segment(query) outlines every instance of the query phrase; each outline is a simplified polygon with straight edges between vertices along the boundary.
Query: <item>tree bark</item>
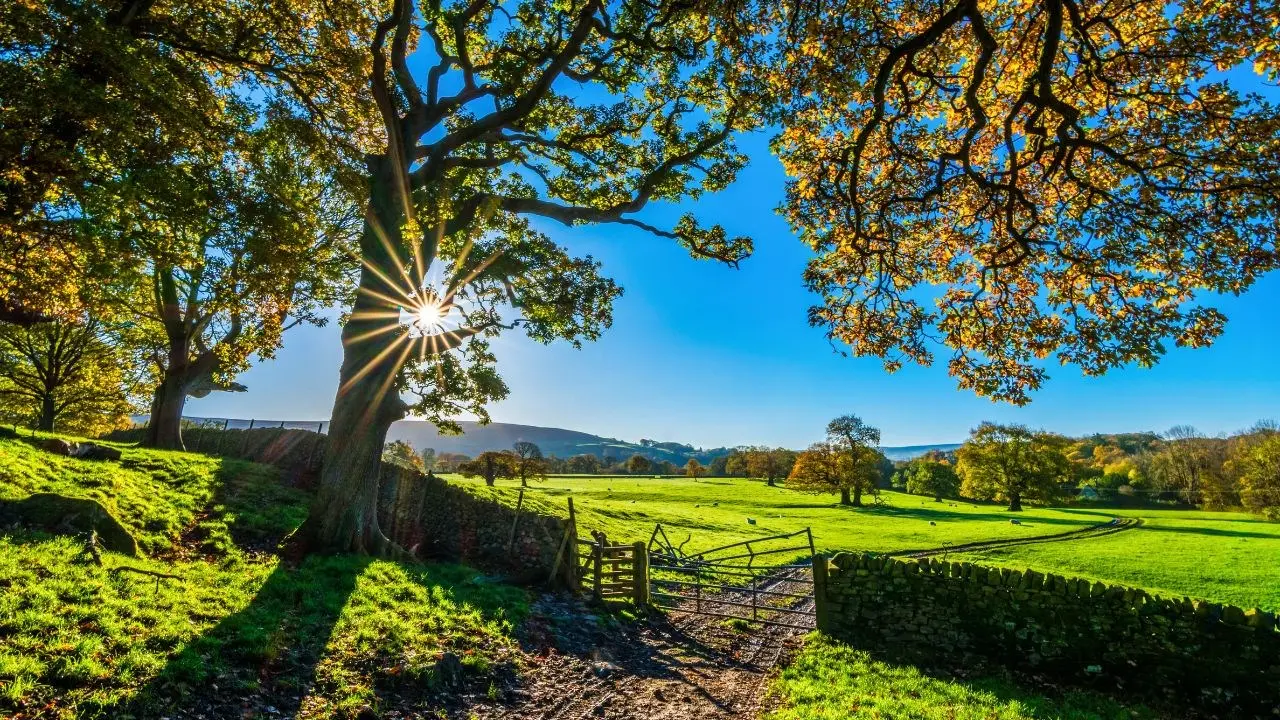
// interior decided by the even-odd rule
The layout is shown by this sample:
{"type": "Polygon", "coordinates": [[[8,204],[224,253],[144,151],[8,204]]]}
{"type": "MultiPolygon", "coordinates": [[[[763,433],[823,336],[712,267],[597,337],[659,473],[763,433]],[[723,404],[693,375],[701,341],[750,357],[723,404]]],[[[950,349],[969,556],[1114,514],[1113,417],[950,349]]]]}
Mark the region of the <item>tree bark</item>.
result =
{"type": "Polygon", "coordinates": [[[856,507],[862,507],[862,503],[861,498],[862,494],[862,490],[860,486],[854,488],[853,499],[852,505],[856,507]]]}
{"type": "Polygon", "coordinates": [[[776,481],[774,477],[770,477],[766,479],[767,487],[776,487],[776,481]]]}
{"type": "Polygon", "coordinates": [[[363,264],[352,314],[342,331],[343,359],[329,430],[329,445],[310,515],[298,534],[305,551],[366,554],[399,557],[408,555],[381,532],[377,517],[381,456],[389,426],[407,414],[407,406],[399,397],[394,384],[404,358],[397,346],[408,348],[402,343],[403,335],[394,329],[399,306],[390,300],[404,294],[404,289],[392,286],[388,278],[401,277],[399,262],[386,246],[399,247],[404,215],[398,204],[393,169],[385,157],[370,158],[370,203],[361,240],[363,264]]]}
{"type": "Polygon", "coordinates": [[[850,497],[850,491],[846,488],[842,488],[840,492],[841,496],[840,505],[852,505],[850,497]]]}

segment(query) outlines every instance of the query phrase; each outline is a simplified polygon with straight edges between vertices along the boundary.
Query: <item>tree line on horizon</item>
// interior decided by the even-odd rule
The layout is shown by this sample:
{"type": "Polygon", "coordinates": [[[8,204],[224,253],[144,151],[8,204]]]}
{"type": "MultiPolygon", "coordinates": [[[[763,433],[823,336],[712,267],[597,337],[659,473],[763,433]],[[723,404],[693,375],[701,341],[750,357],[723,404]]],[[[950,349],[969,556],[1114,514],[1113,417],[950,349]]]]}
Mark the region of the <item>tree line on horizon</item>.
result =
{"type": "MultiPolygon", "coordinates": [[[[1160,0],[1088,6],[1052,2],[896,4],[850,0],[721,3],[294,0],[288,3],[157,3],[150,0],[50,0],[0,4],[0,323],[0,415],[46,428],[95,430],[120,422],[126,403],[150,409],[147,445],[181,450],[185,399],[245,389],[234,379],[255,361],[271,359],[291,327],[325,324],[340,306],[343,354],[329,432],[330,450],[300,542],[310,549],[400,556],[376,522],[378,468],[390,423],[413,413],[451,431],[464,412],[486,420],[488,406],[508,395],[490,342],[516,331],[537,342],[590,343],[609,327],[621,289],[596,258],[566,249],[551,236],[556,225],[619,225],[669,241],[695,258],[735,267],[752,253],[753,240],[691,212],[662,225],[640,214],[649,204],[690,202],[730,186],[749,160],[736,143],[743,134],[767,130],[787,176],[782,215],[813,254],[802,279],[818,300],[808,319],[854,355],[878,357],[890,372],[909,362],[931,365],[940,351],[962,390],[1025,404],[1055,360],[1097,375],[1126,364],[1155,364],[1168,344],[1204,347],[1221,334],[1226,318],[1201,298],[1243,291],[1280,264],[1280,105],[1216,70],[1250,64],[1265,78],[1276,79],[1280,50],[1271,39],[1280,11],[1244,2],[1181,4],[1160,0]]],[[[826,461],[812,447],[808,475],[861,473],[866,461],[834,436],[826,461]]]]}
{"type": "Polygon", "coordinates": [[[1065,502],[1146,505],[1168,504],[1212,510],[1241,508],[1280,521],[1280,425],[1268,420],[1229,436],[1207,437],[1188,426],[1176,426],[1163,434],[1147,432],[1091,435],[1080,439],[1022,426],[982,422],[955,451],[932,450],[913,460],[891,462],[878,449],[879,431],[856,416],[846,415],[829,422],[826,438],[799,452],[778,447],[742,446],[704,466],[694,457],[682,466],[636,454],[624,459],[583,454],[562,458],[546,455],[533,443],[519,440],[511,450],[486,451],[473,458],[459,453],[438,453],[430,447],[420,452],[404,441],[393,441],[384,447],[383,461],[423,472],[452,473],[481,478],[491,487],[498,480],[543,481],[552,475],[582,475],[656,477],[729,477],[761,479],[771,487],[783,482],[788,490],[839,495],[841,505],[862,506],[862,497],[887,489],[935,498],[1004,502],[1010,511],[1021,511],[1025,502],[1047,505],[1065,502]]]}

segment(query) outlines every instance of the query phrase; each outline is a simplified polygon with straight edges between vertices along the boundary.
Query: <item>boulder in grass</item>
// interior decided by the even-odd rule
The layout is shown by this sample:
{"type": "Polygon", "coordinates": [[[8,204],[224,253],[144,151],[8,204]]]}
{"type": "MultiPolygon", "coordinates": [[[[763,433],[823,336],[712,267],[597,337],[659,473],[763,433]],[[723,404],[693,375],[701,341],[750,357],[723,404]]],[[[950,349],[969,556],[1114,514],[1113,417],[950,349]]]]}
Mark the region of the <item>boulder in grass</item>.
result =
{"type": "Polygon", "coordinates": [[[75,449],[74,445],[68,441],[58,438],[47,438],[40,441],[39,446],[44,451],[54,454],[64,456],[70,456],[75,449]]]}
{"type": "Polygon", "coordinates": [[[0,501],[0,522],[8,524],[13,522],[59,534],[84,534],[96,529],[99,543],[104,549],[135,557],[139,555],[136,541],[123,524],[95,499],[70,497],[55,493],[37,493],[18,501],[0,501]]]}
{"type": "Polygon", "coordinates": [[[122,452],[118,449],[112,447],[94,444],[95,443],[80,443],[72,452],[72,456],[82,459],[119,461],[122,456],[122,452]]]}

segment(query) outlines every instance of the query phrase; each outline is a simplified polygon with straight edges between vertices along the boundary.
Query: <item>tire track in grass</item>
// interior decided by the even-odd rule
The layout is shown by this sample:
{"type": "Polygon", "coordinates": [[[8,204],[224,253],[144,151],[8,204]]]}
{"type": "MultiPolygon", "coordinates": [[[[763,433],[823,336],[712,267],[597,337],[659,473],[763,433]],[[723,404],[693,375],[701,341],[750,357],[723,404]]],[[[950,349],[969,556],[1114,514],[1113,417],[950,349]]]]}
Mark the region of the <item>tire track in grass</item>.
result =
{"type": "Polygon", "coordinates": [[[1134,529],[1142,525],[1142,519],[1124,518],[1113,518],[1109,522],[1084,528],[1059,533],[1019,538],[974,542],[922,550],[909,550],[897,551],[883,554],[890,557],[923,558],[943,554],[977,551],[1051,542],[1073,541],[1103,537],[1134,529]]]}

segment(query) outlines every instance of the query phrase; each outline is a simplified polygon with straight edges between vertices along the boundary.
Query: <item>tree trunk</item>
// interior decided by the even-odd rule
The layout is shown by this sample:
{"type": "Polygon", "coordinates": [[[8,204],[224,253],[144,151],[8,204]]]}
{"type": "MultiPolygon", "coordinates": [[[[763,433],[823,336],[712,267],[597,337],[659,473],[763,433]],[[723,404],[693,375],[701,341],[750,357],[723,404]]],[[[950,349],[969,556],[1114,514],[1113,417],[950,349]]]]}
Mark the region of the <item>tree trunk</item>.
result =
{"type": "Polygon", "coordinates": [[[181,432],[181,424],[186,398],[186,388],[180,373],[167,368],[163,381],[155,390],[147,431],[146,445],[150,447],[175,450],[185,450],[181,432]]]}
{"type": "Polygon", "coordinates": [[[399,247],[404,215],[398,207],[391,164],[382,157],[370,159],[370,206],[361,240],[363,265],[352,313],[342,332],[343,360],[329,430],[329,445],[308,519],[297,533],[305,551],[344,552],[400,557],[408,555],[381,532],[377,517],[381,455],[390,424],[406,415],[408,409],[395,390],[395,380],[404,360],[404,335],[395,330],[399,305],[392,301],[405,293],[405,288],[392,286],[389,279],[401,277],[400,263],[386,246],[399,247]]]}
{"type": "Polygon", "coordinates": [[[776,480],[771,477],[766,479],[767,485],[769,487],[776,487],[776,480]]]}
{"type": "Polygon", "coordinates": [[[862,493],[862,488],[859,486],[854,488],[853,500],[852,504],[856,507],[862,507],[862,503],[861,499],[862,493]]]}
{"type": "Polygon", "coordinates": [[[52,390],[46,389],[41,398],[41,411],[37,426],[38,430],[47,432],[51,432],[55,430],[56,407],[55,399],[52,390]]]}
{"type": "Polygon", "coordinates": [[[1023,510],[1020,493],[1016,492],[1012,492],[1009,496],[1009,500],[1008,511],[1021,511],[1023,510]]]}
{"type": "Polygon", "coordinates": [[[841,496],[840,505],[852,505],[850,497],[850,493],[849,489],[845,488],[841,488],[840,492],[841,496]]]}

